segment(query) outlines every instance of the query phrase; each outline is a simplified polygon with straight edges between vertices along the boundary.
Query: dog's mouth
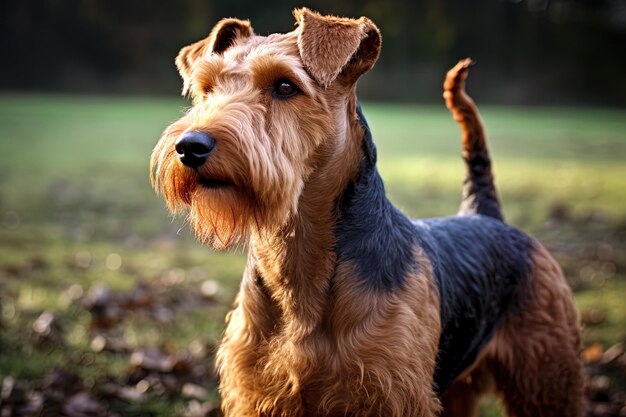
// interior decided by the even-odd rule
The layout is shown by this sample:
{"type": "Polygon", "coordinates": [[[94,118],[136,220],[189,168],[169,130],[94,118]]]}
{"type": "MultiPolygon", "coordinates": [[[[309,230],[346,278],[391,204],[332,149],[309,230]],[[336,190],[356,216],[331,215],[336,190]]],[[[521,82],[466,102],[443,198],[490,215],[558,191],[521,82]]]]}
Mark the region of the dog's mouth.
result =
{"type": "Polygon", "coordinates": [[[219,178],[207,178],[201,177],[198,181],[200,185],[206,188],[213,189],[227,188],[228,187],[235,186],[233,182],[225,179],[219,178]]]}

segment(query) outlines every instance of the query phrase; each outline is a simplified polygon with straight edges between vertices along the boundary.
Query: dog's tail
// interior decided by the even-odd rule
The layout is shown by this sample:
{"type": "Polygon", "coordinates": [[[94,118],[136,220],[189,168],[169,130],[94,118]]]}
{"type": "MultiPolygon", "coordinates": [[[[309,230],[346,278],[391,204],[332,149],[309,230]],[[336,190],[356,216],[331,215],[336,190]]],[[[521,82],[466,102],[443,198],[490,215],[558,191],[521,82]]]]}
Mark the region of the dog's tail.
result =
{"type": "Polygon", "coordinates": [[[491,166],[491,162],[486,141],[484,130],[480,115],[474,101],[465,93],[465,81],[467,77],[469,67],[473,65],[473,61],[469,58],[461,61],[448,72],[444,84],[444,97],[448,108],[452,113],[455,120],[460,124],[462,131],[462,154],[466,163],[467,171],[464,183],[462,201],[459,211],[460,215],[479,214],[503,220],[500,203],[494,183],[491,166]]]}

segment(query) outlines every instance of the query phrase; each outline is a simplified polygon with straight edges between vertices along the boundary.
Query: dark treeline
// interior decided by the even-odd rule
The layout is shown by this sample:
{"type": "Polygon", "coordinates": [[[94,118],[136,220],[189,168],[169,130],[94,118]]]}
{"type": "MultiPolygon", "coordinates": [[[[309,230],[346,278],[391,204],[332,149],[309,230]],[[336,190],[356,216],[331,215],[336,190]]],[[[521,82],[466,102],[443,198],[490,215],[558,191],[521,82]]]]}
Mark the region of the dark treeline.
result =
{"type": "Polygon", "coordinates": [[[432,102],[439,99],[445,70],[461,58],[471,55],[480,65],[473,73],[470,87],[475,97],[483,102],[526,104],[610,105],[626,106],[626,0],[313,0],[306,2],[279,0],[178,0],[5,0],[0,3],[0,90],[63,91],[93,93],[129,93],[174,94],[181,88],[172,60],[180,47],[204,37],[218,19],[231,16],[250,19],[257,34],[292,30],[294,21],[290,13],[294,7],[304,5],[322,12],[355,17],[366,14],[381,27],[384,42],[381,62],[361,83],[361,95],[369,99],[432,102]]]}

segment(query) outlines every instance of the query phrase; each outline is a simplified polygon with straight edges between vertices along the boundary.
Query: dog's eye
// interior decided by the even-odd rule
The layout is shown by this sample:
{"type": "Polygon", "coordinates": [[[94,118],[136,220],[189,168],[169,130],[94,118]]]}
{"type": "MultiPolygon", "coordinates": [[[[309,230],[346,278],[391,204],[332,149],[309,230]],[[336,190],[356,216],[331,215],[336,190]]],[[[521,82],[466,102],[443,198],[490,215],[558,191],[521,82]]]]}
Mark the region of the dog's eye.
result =
{"type": "Polygon", "coordinates": [[[280,80],[274,85],[273,92],[273,96],[280,98],[288,98],[293,96],[297,94],[299,90],[292,82],[284,80],[280,80]]]}

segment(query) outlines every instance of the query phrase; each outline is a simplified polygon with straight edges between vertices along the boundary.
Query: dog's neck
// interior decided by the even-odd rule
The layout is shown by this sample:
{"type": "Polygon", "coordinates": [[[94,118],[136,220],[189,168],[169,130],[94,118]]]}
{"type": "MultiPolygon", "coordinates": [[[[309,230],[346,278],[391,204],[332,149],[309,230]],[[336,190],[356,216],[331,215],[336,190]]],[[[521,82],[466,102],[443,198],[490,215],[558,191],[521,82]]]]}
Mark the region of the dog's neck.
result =
{"type": "Polygon", "coordinates": [[[402,286],[409,267],[414,264],[414,253],[417,236],[413,225],[410,220],[395,207],[387,198],[383,181],[376,166],[377,156],[376,149],[367,122],[358,108],[359,121],[363,124],[364,135],[362,143],[362,152],[365,157],[361,160],[358,178],[344,190],[338,206],[340,214],[334,230],[336,241],[337,263],[350,263],[358,277],[360,285],[369,289],[380,291],[387,291],[402,286]]]}
{"type": "MultiPolygon", "coordinates": [[[[282,321],[290,326],[290,334],[304,337],[312,332],[322,322],[328,305],[331,283],[339,262],[354,261],[357,268],[361,267],[362,254],[358,250],[380,249],[376,240],[381,232],[380,222],[392,221],[389,227],[395,227],[398,219],[392,214],[398,213],[386,197],[382,181],[376,167],[376,151],[369,128],[356,101],[348,109],[349,135],[359,135],[361,140],[344,141],[350,148],[340,152],[327,152],[329,158],[321,162],[326,167],[317,171],[308,181],[300,200],[297,214],[286,225],[270,235],[253,237],[250,243],[250,259],[251,265],[271,294],[280,301],[278,307],[284,317],[282,321]],[[355,155],[351,162],[345,155],[355,155]]],[[[379,274],[375,271],[370,271],[378,282],[384,284],[384,270],[379,274]]],[[[370,260],[376,263],[379,254],[370,260]]]]}

